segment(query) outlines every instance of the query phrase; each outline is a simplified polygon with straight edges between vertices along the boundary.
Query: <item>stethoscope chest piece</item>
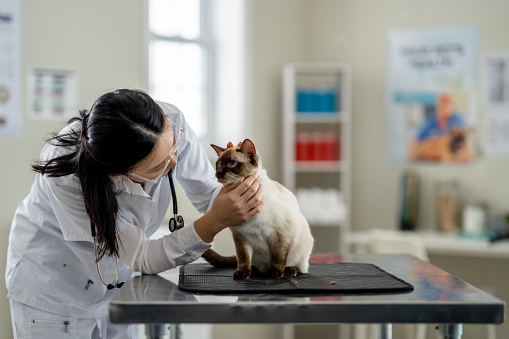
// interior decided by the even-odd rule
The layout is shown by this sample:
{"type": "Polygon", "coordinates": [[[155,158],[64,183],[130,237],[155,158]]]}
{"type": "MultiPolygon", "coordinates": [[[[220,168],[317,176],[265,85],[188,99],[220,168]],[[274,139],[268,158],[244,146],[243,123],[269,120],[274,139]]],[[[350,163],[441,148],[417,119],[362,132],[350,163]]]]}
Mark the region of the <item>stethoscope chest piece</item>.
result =
{"type": "Polygon", "coordinates": [[[171,218],[169,222],[169,229],[171,232],[175,232],[175,231],[180,229],[184,227],[184,220],[182,216],[180,215],[173,215],[175,216],[171,218]]]}
{"type": "Polygon", "coordinates": [[[174,215],[169,221],[169,228],[170,232],[174,232],[184,227],[184,220],[182,216],[178,214],[178,207],[177,200],[174,183],[173,181],[172,174],[173,171],[170,171],[168,175],[170,186],[172,198],[173,206],[173,215],[174,215]]]}

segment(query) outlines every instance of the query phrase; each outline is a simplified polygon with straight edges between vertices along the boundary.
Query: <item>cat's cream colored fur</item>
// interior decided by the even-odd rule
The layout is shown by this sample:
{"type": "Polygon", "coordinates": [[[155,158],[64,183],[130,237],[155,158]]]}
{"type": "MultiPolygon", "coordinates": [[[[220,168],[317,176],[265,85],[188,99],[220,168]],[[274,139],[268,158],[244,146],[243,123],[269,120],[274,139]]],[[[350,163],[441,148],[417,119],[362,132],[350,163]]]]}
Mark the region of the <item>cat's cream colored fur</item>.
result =
{"type": "Polygon", "coordinates": [[[261,181],[265,203],[263,209],[253,218],[241,225],[231,228],[234,238],[237,251],[238,266],[237,271],[248,270],[244,276],[237,274],[236,280],[249,278],[250,272],[250,267],[246,267],[249,263],[263,273],[276,277],[281,277],[286,273],[294,276],[299,272],[308,273],[309,259],[314,242],[308,223],[301,213],[297,200],[293,193],[277,182],[272,180],[268,177],[267,172],[262,166],[261,158],[257,155],[254,146],[250,140],[246,139],[242,147],[223,149],[212,144],[219,156],[218,162],[225,158],[220,156],[225,152],[230,152],[226,159],[245,164],[244,170],[236,174],[228,170],[223,179],[218,177],[218,181],[224,184],[241,182],[245,177],[257,171],[261,181]],[[291,270],[287,268],[298,268],[291,270]]]}

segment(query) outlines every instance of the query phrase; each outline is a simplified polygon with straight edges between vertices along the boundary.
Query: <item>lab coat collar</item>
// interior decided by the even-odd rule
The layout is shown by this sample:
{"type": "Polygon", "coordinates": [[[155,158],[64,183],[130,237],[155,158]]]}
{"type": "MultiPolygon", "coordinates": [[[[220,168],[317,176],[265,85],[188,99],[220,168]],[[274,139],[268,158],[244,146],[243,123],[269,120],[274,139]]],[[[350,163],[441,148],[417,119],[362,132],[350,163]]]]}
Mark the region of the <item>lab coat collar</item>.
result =
{"type": "Polygon", "coordinates": [[[144,197],[151,199],[149,192],[151,192],[154,185],[153,183],[145,183],[144,188],[138,183],[136,183],[126,176],[120,175],[121,176],[114,177],[113,180],[115,187],[116,192],[123,192],[127,193],[132,196],[136,195],[144,197]]]}

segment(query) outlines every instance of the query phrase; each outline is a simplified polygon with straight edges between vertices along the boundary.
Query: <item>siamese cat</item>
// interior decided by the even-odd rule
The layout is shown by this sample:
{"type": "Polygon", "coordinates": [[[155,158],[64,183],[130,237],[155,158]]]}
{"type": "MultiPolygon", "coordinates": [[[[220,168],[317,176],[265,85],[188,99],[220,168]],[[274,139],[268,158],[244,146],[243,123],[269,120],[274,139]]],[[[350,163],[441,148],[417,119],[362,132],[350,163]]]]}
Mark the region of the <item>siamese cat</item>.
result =
{"type": "Polygon", "coordinates": [[[262,168],[262,162],[251,140],[246,139],[240,146],[229,148],[223,148],[211,144],[218,156],[216,163],[216,178],[222,185],[239,183],[257,170],[261,180],[265,202],[263,209],[254,217],[241,225],[229,228],[232,232],[236,251],[236,257],[224,257],[211,250],[204,252],[203,257],[213,265],[217,267],[238,267],[232,277],[237,280],[247,279],[251,276],[252,266],[262,273],[274,278],[279,278],[285,275],[295,276],[299,273],[308,273],[309,259],[314,242],[308,223],[300,211],[296,197],[287,189],[277,182],[270,179],[267,175],[266,170],[262,168]]]}

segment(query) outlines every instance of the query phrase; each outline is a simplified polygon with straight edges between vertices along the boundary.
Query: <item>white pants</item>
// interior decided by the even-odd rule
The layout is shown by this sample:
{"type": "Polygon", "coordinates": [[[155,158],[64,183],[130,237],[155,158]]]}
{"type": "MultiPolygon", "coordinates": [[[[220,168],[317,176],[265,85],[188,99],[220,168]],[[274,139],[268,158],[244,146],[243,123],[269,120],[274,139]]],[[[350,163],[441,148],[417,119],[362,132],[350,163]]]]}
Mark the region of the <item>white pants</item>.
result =
{"type": "Polygon", "coordinates": [[[79,319],[50,313],[10,300],[10,309],[14,339],[42,339],[46,338],[51,339],[57,338],[82,339],[138,339],[138,325],[117,325],[110,323],[108,317],[104,317],[95,319],[79,319]]]}

